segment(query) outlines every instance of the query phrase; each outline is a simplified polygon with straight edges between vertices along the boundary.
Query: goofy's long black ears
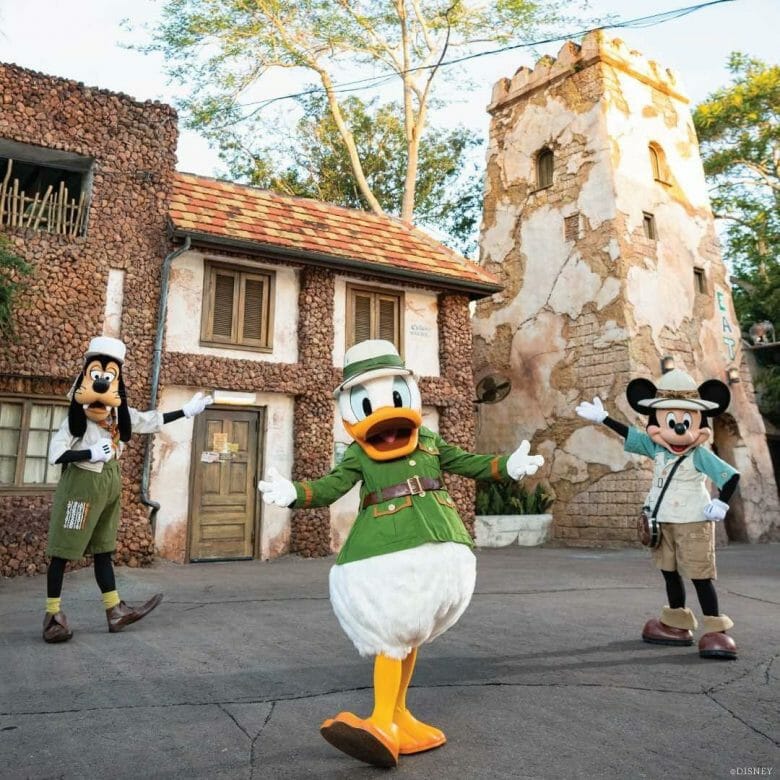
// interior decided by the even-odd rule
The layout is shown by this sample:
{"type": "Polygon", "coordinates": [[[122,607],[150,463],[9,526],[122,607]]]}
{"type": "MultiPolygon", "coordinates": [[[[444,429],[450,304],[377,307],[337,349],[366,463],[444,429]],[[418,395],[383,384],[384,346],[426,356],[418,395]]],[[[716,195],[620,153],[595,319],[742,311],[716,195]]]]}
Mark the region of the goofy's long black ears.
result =
{"type": "Polygon", "coordinates": [[[123,379],[121,369],[118,379],[119,394],[121,399],[121,403],[117,411],[120,440],[126,443],[130,440],[132,429],[128,404],[126,394],[126,390],[123,379]]]}
{"type": "Polygon", "coordinates": [[[655,397],[657,392],[656,386],[649,380],[641,378],[637,378],[629,382],[626,389],[626,397],[632,409],[642,415],[647,416],[651,414],[654,410],[645,407],[639,406],[639,401],[650,399],[655,397]]]}
{"type": "Polygon", "coordinates": [[[729,405],[731,398],[731,394],[727,385],[720,380],[712,379],[704,382],[697,388],[702,399],[718,404],[717,409],[703,411],[703,415],[710,417],[715,417],[725,412],[729,405]]]}
{"type": "Polygon", "coordinates": [[[83,369],[79,376],[73,385],[72,395],[68,412],[69,431],[73,437],[82,438],[86,430],[86,425],[87,419],[82,404],[78,403],[75,398],[75,394],[79,387],[83,384],[85,376],[83,369]]]}

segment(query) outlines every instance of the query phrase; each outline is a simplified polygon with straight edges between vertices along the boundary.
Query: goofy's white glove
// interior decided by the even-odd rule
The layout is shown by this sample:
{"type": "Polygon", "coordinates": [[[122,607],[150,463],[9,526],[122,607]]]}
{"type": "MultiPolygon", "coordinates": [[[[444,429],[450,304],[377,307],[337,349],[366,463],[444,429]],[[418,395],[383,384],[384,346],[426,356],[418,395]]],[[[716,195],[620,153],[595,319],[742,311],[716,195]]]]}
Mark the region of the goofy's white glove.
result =
{"type": "Polygon", "coordinates": [[[287,507],[295,501],[297,497],[296,489],[292,482],[281,475],[275,467],[270,467],[267,477],[267,481],[262,480],[258,482],[258,489],[262,494],[263,501],[268,504],[273,504],[282,507],[287,507]]]}
{"type": "Polygon", "coordinates": [[[592,404],[585,401],[579,404],[575,409],[577,415],[587,420],[601,424],[608,415],[607,411],[603,407],[602,400],[598,397],[594,397],[592,404]]]}
{"type": "Polygon", "coordinates": [[[509,477],[515,480],[519,480],[524,475],[533,475],[544,463],[544,458],[539,455],[529,455],[530,445],[527,440],[523,440],[521,444],[516,451],[511,454],[507,462],[507,470],[509,477]]]}
{"type": "Polygon", "coordinates": [[[113,456],[113,446],[108,440],[104,440],[94,445],[89,448],[90,454],[90,462],[108,462],[113,456]]]}
{"type": "Polygon", "coordinates": [[[722,521],[725,517],[729,508],[728,504],[718,499],[712,499],[704,508],[704,515],[707,521],[722,521]]]}
{"type": "Polygon", "coordinates": [[[190,418],[203,412],[207,406],[213,403],[213,398],[210,396],[204,396],[203,392],[198,392],[186,403],[182,406],[182,410],[186,418],[190,418]]]}

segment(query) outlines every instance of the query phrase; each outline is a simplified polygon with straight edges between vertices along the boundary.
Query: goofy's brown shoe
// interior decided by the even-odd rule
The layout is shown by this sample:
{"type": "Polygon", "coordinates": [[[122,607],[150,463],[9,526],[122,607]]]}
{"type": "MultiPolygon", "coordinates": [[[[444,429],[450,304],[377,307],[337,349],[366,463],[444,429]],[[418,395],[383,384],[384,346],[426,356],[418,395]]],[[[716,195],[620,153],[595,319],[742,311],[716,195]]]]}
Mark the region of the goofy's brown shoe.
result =
{"type": "Polygon", "coordinates": [[[141,619],[159,605],[163,599],[163,594],[160,593],[155,595],[145,603],[138,607],[133,607],[127,604],[123,601],[111,608],[106,610],[109,632],[113,633],[121,631],[127,626],[141,619]]]}
{"type": "Polygon", "coordinates": [[[42,635],[45,642],[52,643],[64,642],[72,638],[73,634],[68,625],[66,617],[64,613],[60,611],[56,613],[46,613],[43,622],[43,631],[42,635]]]}
{"type": "Polygon", "coordinates": [[[699,641],[699,654],[701,658],[708,658],[726,660],[736,660],[737,656],[737,647],[733,638],[724,632],[711,632],[703,635],[699,641]]]}
{"type": "Polygon", "coordinates": [[[675,646],[689,646],[693,644],[693,635],[691,630],[671,627],[663,623],[657,618],[652,618],[646,622],[642,632],[642,639],[646,642],[656,644],[675,646]]]}

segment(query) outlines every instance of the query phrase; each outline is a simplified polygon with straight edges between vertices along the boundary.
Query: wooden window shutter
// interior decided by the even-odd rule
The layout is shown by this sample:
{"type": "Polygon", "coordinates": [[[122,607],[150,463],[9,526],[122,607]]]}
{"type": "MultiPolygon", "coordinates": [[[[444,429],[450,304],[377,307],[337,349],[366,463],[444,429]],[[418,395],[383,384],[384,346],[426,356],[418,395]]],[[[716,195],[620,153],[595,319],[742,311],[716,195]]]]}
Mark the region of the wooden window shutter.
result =
{"type": "Polygon", "coordinates": [[[390,297],[378,296],[378,329],[377,338],[387,340],[398,346],[398,299],[390,297]]]}
{"type": "Polygon", "coordinates": [[[236,278],[233,273],[215,272],[213,278],[212,336],[231,340],[233,333],[233,322],[235,287],[236,278]]]}
{"type": "Polygon", "coordinates": [[[372,338],[372,295],[356,292],[353,299],[353,344],[372,338]]]}
{"type": "Polygon", "coordinates": [[[244,279],[243,294],[241,341],[246,342],[252,342],[265,343],[265,319],[264,312],[268,310],[265,303],[267,286],[263,278],[257,277],[248,277],[244,279]]]}

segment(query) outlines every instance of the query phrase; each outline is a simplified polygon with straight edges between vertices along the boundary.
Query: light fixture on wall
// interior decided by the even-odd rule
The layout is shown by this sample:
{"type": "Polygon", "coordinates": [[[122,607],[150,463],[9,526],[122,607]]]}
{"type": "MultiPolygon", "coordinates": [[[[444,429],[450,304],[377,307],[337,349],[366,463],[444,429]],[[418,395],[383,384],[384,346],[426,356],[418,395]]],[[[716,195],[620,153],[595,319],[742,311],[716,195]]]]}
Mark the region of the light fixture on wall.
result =
{"type": "Polygon", "coordinates": [[[675,362],[673,357],[669,355],[661,357],[661,371],[663,374],[667,373],[675,368],[675,362]]]}
{"type": "Polygon", "coordinates": [[[741,382],[739,370],[736,366],[732,366],[727,369],[726,373],[727,379],[729,384],[733,384],[741,382]]]}

